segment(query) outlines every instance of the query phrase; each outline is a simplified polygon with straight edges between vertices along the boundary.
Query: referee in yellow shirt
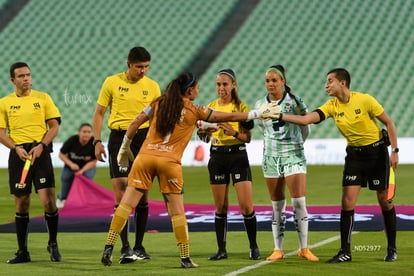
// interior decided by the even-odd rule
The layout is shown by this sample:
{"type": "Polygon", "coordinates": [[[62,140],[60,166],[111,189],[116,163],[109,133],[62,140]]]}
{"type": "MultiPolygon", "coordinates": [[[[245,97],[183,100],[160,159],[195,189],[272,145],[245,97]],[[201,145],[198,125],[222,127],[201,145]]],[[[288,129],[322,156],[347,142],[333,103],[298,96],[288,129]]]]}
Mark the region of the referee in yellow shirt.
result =
{"type": "Polygon", "coordinates": [[[51,143],[58,133],[61,114],[49,95],[32,89],[32,78],[29,66],[21,61],[11,65],[10,70],[11,81],[15,87],[15,91],[0,100],[0,142],[10,149],[8,164],[10,193],[14,194],[16,207],[15,221],[18,246],[18,250],[14,257],[6,262],[10,264],[23,263],[31,261],[27,245],[29,226],[30,195],[32,191],[32,182],[44,209],[44,214],[49,236],[47,249],[50,254],[50,260],[58,263],[61,259],[57,243],[58,221],[58,213],[55,200],[55,184],[54,173],[50,153],[52,149],[51,143]],[[31,158],[31,163],[24,186],[19,186],[20,180],[25,162],[31,158]]]}
{"type": "MultiPolygon", "coordinates": [[[[251,139],[251,131],[254,127],[254,121],[246,122],[221,122],[218,130],[211,133],[205,133],[204,135],[211,136],[210,158],[208,164],[209,175],[212,193],[215,205],[215,226],[216,238],[218,249],[217,253],[209,257],[209,260],[215,261],[216,260],[227,259],[227,249],[228,213],[229,201],[228,197],[230,181],[233,184],[237,197],[247,235],[249,242],[249,258],[253,260],[260,260],[260,252],[256,241],[257,231],[257,220],[253,204],[252,187],[252,177],[250,165],[246,149],[246,143],[249,143],[251,139]]],[[[221,69],[216,76],[216,90],[218,97],[206,106],[217,111],[231,113],[236,111],[245,112],[249,111],[247,104],[240,99],[238,92],[236,76],[235,72],[231,69],[221,69]]],[[[198,131],[203,137],[202,132],[198,131]]]]}
{"type": "Polygon", "coordinates": [[[383,261],[392,262],[397,260],[396,245],[396,213],[392,200],[387,200],[388,190],[388,182],[390,167],[396,169],[398,162],[398,153],[397,136],[395,124],[383,108],[373,96],[359,92],[349,90],[351,80],[349,72],[342,68],[336,68],[328,71],[325,87],[329,96],[334,97],[314,111],[303,116],[297,115],[281,114],[281,120],[288,122],[304,125],[320,122],[330,117],[334,120],[337,127],[347,142],[345,163],[342,181],[343,186],[340,223],[341,247],[338,254],[329,259],[327,263],[336,263],[352,261],[351,250],[351,235],[354,224],[354,209],[361,187],[367,187],[371,190],[375,190],[379,204],[382,210],[387,240],[387,253],[383,261]],[[389,137],[385,137],[378,124],[378,120],[386,127],[389,137]],[[391,144],[391,154],[389,154],[387,146],[391,144]]]}
{"type": "MultiPolygon", "coordinates": [[[[144,47],[133,47],[128,54],[127,64],[128,68],[126,72],[123,72],[107,77],[103,84],[98,98],[93,120],[95,154],[98,161],[105,161],[106,156],[106,152],[102,143],[101,136],[105,111],[109,108],[109,114],[107,126],[111,130],[108,142],[109,162],[110,176],[115,195],[115,209],[116,209],[126,188],[128,172],[120,169],[117,163],[117,155],[128,126],[141,111],[155,99],[161,95],[160,88],[158,83],[146,76],[150,65],[151,55],[144,47]]],[[[119,262],[122,264],[132,262],[139,259],[150,259],[150,255],[147,254],[142,244],[144,234],[148,216],[148,199],[144,196],[135,210],[136,236],[135,245],[133,251],[129,245],[128,236],[128,225],[124,227],[121,236],[122,243],[121,256],[119,262]]],[[[135,157],[137,155],[148,131],[149,124],[148,122],[140,126],[132,141],[131,148],[135,157]]]]}

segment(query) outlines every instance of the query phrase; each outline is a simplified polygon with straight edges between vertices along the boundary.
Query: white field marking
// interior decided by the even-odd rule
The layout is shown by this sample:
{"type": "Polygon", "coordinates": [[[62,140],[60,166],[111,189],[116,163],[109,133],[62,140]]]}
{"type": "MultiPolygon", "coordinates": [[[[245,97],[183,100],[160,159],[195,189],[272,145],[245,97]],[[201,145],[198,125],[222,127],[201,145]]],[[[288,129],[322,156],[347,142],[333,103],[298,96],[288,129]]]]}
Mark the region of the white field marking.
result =
{"type": "MultiPolygon", "coordinates": [[[[235,276],[249,271],[268,264],[273,262],[275,261],[269,261],[265,260],[265,261],[260,262],[253,265],[242,268],[224,275],[225,276],[235,276]]],[[[324,245],[340,239],[340,235],[339,235],[327,239],[309,246],[310,249],[322,246],[324,245]]],[[[292,256],[297,254],[297,250],[285,254],[286,257],[292,256]]],[[[352,233],[353,235],[359,233],[358,231],[352,233]]]]}

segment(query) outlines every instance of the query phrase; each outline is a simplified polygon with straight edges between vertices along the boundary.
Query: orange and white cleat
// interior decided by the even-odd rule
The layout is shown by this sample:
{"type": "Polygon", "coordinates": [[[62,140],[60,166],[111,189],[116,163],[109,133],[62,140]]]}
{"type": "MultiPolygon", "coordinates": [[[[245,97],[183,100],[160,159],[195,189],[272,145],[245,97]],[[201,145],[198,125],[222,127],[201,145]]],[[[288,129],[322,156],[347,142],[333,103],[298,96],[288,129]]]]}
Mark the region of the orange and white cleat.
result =
{"type": "Polygon", "coordinates": [[[298,256],[307,260],[317,262],[315,261],[319,261],[319,258],[312,253],[309,248],[305,248],[303,249],[299,249],[298,252],[298,256]]]}
{"type": "Polygon", "coordinates": [[[266,260],[271,261],[280,260],[284,258],[284,254],[283,251],[282,251],[278,249],[274,249],[273,253],[269,256],[266,259],[266,260]]]}

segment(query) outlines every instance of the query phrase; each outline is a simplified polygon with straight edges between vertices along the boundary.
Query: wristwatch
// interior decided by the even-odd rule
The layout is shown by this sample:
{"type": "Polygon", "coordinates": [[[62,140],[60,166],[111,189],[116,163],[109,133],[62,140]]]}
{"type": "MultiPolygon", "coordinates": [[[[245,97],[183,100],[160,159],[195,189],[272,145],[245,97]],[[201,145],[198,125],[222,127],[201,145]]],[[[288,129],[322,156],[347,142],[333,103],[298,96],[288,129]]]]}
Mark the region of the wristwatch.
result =
{"type": "Polygon", "coordinates": [[[398,147],[396,148],[392,148],[391,151],[392,152],[398,153],[399,152],[399,148],[398,147]]]}
{"type": "Polygon", "coordinates": [[[92,144],[94,145],[92,146],[96,146],[97,143],[102,143],[102,141],[98,139],[94,140],[92,144]]]}

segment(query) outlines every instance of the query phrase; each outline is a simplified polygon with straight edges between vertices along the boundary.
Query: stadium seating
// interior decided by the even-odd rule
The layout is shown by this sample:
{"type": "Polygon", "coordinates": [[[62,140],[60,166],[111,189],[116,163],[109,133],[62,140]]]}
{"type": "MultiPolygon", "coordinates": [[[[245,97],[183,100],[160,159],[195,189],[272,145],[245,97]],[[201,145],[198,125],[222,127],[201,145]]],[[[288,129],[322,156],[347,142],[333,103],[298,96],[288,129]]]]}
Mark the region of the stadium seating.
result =
{"type": "MultiPolygon", "coordinates": [[[[237,75],[240,97],[253,108],[255,101],[266,94],[264,86],[264,73],[270,65],[279,63],[285,65],[288,82],[293,92],[303,98],[311,111],[328,100],[324,87],[326,72],[333,67],[345,67],[351,72],[352,80],[351,89],[369,93],[377,97],[397,124],[399,137],[414,137],[414,130],[410,108],[414,103],[413,83],[414,67],[414,50],[412,30],[414,25],[414,2],[402,0],[367,1],[334,0],[302,1],[298,0],[261,0],[224,49],[218,49],[219,53],[201,77],[200,95],[196,102],[204,105],[216,97],[215,78],[217,71],[223,68],[233,68],[237,75]]],[[[211,35],[231,14],[234,5],[242,5],[244,1],[199,1],[177,0],[125,0],[121,3],[116,0],[100,1],[98,7],[95,1],[66,0],[62,1],[30,1],[20,12],[0,33],[2,65],[0,69],[0,97],[13,89],[8,77],[8,65],[18,60],[27,61],[31,66],[34,79],[34,88],[49,92],[58,104],[63,116],[62,129],[56,140],[62,141],[75,132],[78,125],[84,121],[91,121],[100,86],[107,75],[125,70],[127,50],[135,45],[144,45],[153,56],[149,76],[157,80],[162,88],[183,69],[202,48],[211,35]]],[[[312,127],[310,138],[336,138],[341,136],[331,121],[312,127]]],[[[259,140],[260,136],[256,127],[252,137],[259,140]]],[[[6,0],[0,0],[0,9],[4,4],[6,0]]]]}
{"type": "Polygon", "coordinates": [[[6,4],[7,0],[0,0],[0,9],[6,4]]]}
{"type": "MultiPolygon", "coordinates": [[[[235,70],[238,80],[240,97],[252,107],[257,99],[265,95],[264,80],[264,73],[270,65],[279,63],[284,65],[287,71],[288,83],[296,94],[301,96],[312,111],[328,99],[324,87],[325,77],[328,70],[335,67],[345,67],[350,71],[352,79],[351,89],[369,93],[377,97],[396,122],[399,136],[413,136],[411,118],[411,112],[403,112],[414,102],[412,75],[414,68],[412,34],[414,3],[407,1],[353,1],[347,0],[295,1],[283,0],[281,1],[262,1],[230,43],[215,60],[202,78],[203,87],[207,87],[210,92],[202,94],[198,101],[202,103],[207,102],[216,97],[214,93],[214,82],[217,71],[228,66],[235,70]]],[[[341,137],[334,124],[325,123],[312,128],[311,138],[334,138],[341,137]]],[[[256,129],[253,138],[260,137],[256,129]]]]}
{"type": "Polygon", "coordinates": [[[142,45],[150,51],[152,58],[149,76],[157,80],[162,88],[183,69],[237,1],[224,1],[218,5],[212,1],[160,0],[142,1],[129,0],[120,2],[116,0],[101,1],[98,8],[95,1],[86,1],[69,0],[65,1],[30,1],[27,5],[6,28],[0,32],[2,65],[0,85],[1,89],[0,96],[7,94],[13,87],[9,81],[7,68],[3,66],[19,60],[29,62],[34,78],[34,88],[48,92],[52,95],[61,111],[63,119],[60,133],[56,140],[61,141],[76,131],[79,124],[84,121],[91,121],[100,87],[106,76],[125,70],[128,51],[133,46],[142,45]],[[85,102],[86,97],[92,101],[85,102]]]}

